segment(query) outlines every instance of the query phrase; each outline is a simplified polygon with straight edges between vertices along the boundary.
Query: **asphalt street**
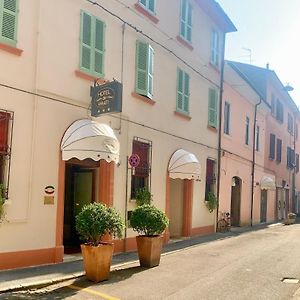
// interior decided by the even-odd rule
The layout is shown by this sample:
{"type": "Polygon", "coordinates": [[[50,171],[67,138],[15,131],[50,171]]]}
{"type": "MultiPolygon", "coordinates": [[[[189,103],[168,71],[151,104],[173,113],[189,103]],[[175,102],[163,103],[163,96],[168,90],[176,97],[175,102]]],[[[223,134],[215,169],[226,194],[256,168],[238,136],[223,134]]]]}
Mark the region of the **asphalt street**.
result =
{"type": "Polygon", "coordinates": [[[300,269],[300,224],[286,226],[278,225],[258,230],[235,234],[230,236],[224,234],[223,238],[169,253],[163,256],[159,267],[148,269],[142,268],[135,264],[129,264],[124,268],[112,272],[110,280],[97,284],[87,281],[84,277],[74,281],[70,281],[40,289],[5,294],[0,296],[0,300],[7,299],[107,299],[201,299],[248,299],[300,299],[299,289],[300,269]]]}

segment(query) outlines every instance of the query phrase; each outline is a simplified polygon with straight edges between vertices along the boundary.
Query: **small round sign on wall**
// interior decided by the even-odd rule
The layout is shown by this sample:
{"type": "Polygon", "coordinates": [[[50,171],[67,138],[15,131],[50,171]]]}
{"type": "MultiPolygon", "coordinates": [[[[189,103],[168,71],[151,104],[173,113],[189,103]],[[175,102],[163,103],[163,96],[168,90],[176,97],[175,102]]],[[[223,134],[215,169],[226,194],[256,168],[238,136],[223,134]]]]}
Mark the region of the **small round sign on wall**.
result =
{"type": "Polygon", "coordinates": [[[138,154],[132,154],[128,159],[128,161],[130,165],[130,166],[134,168],[138,166],[140,162],[140,158],[138,154]]]}
{"type": "Polygon", "coordinates": [[[45,194],[49,195],[53,195],[55,191],[55,190],[54,186],[50,185],[46,186],[44,190],[45,194]]]}

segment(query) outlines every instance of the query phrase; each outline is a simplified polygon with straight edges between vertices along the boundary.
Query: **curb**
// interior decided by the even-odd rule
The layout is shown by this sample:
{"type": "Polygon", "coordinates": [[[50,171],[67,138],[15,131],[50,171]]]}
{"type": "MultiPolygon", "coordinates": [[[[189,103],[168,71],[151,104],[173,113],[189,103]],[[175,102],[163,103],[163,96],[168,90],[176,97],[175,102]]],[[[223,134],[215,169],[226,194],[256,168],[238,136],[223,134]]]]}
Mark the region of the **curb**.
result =
{"type": "MultiPolygon", "coordinates": [[[[6,293],[9,292],[14,292],[26,290],[31,289],[36,289],[46,287],[55,284],[74,279],[79,278],[85,276],[85,272],[83,271],[79,271],[81,272],[75,272],[75,273],[51,279],[47,279],[30,282],[23,284],[18,284],[18,285],[1,288],[0,289],[0,294],[6,293]]],[[[128,262],[116,264],[111,266],[111,272],[113,272],[119,270],[128,265],[138,263],[138,260],[134,260],[128,262]]]]}

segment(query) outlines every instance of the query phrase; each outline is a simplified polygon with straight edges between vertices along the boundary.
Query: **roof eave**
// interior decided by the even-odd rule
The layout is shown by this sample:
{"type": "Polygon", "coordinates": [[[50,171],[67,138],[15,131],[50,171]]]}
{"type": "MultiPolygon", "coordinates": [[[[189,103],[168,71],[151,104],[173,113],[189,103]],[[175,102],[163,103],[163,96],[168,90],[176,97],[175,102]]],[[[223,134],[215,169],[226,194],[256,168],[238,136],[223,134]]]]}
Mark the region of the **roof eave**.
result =
{"type": "Polygon", "coordinates": [[[201,8],[218,26],[226,33],[232,32],[236,32],[238,30],[237,29],[226,13],[224,11],[220,5],[214,0],[196,0],[197,3],[201,8]]]}

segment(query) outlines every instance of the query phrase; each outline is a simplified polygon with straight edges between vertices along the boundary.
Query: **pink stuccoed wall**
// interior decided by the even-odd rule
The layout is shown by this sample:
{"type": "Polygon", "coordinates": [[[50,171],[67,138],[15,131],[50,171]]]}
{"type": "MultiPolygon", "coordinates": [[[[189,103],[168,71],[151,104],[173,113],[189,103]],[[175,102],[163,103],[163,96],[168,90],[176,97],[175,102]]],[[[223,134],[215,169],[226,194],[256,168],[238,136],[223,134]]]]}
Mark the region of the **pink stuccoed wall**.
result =
{"type": "MultiPolygon", "coordinates": [[[[253,128],[255,104],[260,100],[257,94],[226,64],[225,69],[224,99],[223,100],[222,149],[220,179],[220,197],[219,212],[230,212],[231,208],[231,186],[233,177],[239,177],[242,181],[241,193],[240,224],[241,226],[250,224],[251,218],[251,178],[253,139],[253,128]],[[224,105],[225,101],[230,103],[230,130],[229,135],[224,134],[224,105]],[[249,145],[245,145],[245,133],[246,115],[250,120],[250,134],[249,145]],[[241,90],[236,86],[244,86],[241,90]]],[[[260,144],[259,151],[255,151],[255,158],[256,162],[255,171],[254,189],[253,214],[253,224],[260,222],[260,207],[261,191],[260,184],[261,178],[265,175],[273,178],[275,176],[264,169],[265,138],[266,116],[269,112],[266,105],[262,104],[258,106],[257,117],[257,124],[260,128],[260,144]]],[[[275,217],[275,191],[268,191],[267,217],[267,221],[273,221],[275,217]]]]}

